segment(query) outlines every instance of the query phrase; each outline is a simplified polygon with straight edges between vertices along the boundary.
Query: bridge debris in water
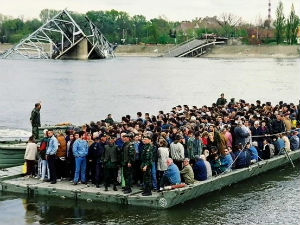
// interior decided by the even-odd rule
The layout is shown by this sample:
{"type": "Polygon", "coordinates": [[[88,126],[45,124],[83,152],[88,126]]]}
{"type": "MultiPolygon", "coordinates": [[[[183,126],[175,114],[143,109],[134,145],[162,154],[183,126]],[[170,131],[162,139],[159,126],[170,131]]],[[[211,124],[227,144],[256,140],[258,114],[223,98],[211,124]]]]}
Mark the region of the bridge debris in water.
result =
{"type": "Polygon", "coordinates": [[[2,54],[0,58],[15,58],[19,56],[29,59],[102,59],[110,57],[114,57],[114,50],[116,46],[112,45],[104,36],[98,28],[92,22],[87,16],[85,21],[80,21],[81,27],[78,24],[67,10],[63,10],[26,38],[22,40],[16,45],[2,54]]]}
{"type": "Polygon", "coordinates": [[[224,44],[227,42],[227,38],[213,37],[215,38],[203,39],[192,39],[182,43],[169,50],[164,56],[165,57],[199,57],[204,54],[207,53],[207,50],[218,44],[224,44]]]}

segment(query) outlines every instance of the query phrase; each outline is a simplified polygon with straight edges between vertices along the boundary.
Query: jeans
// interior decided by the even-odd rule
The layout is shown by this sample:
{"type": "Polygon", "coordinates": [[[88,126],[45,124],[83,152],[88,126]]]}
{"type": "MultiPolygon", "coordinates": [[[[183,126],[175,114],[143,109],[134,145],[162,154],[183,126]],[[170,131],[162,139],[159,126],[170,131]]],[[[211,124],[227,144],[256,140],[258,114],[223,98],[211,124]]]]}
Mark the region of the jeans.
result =
{"type": "Polygon", "coordinates": [[[79,175],[80,173],[80,178],[81,182],[86,182],[86,157],[76,157],[75,160],[76,167],[75,172],[74,182],[76,182],[76,184],[79,180],[79,175]]]}
{"type": "Polygon", "coordinates": [[[41,160],[40,164],[41,168],[41,179],[42,179],[44,180],[46,176],[49,180],[50,175],[49,177],[49,173],[50,174],[47,160],[41,160]]]}
{"type": "Polygon", "coordinates": [[[157,177],[156,172],[157,174],[157,164],[158,163],[154,162],[153,161],[151,170],[152,176],[152,181],[153,189],[158,189],[157,177]]]}
{"type": "Polygon", "coordinates": [[[50,174],[50,181],[52,182],[56,182],[56,178],[57,180],[56,176],[55,161],[56,156],[54,155],[48,155],[48,160],[47,158],[50,174]]]}

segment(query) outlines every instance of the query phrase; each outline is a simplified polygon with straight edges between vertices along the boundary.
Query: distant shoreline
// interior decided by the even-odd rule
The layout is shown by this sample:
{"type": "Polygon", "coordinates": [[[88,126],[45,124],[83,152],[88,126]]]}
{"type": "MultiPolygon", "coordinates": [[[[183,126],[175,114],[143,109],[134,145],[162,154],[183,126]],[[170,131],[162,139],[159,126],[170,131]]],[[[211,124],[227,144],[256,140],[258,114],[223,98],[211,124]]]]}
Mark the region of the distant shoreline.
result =
{"type": "MultiPolygon", "coordinates": [[[[228,45],[224,46],[216,46],[212,49],[206,54],[201,57],[206,58],[300,58],[300,46],[298,45],[288,46],[290,45],[259,45],[261,46],[253,45],[228,45]]],[[[171,44],[166,45],[120,45],[116,50],[116,56],[125,57],[155,57],[162,56],[166,52],[175,46],[171,44]]],[[[12,47],[12,44],[0,44],[0,53],[12,47]]]]}

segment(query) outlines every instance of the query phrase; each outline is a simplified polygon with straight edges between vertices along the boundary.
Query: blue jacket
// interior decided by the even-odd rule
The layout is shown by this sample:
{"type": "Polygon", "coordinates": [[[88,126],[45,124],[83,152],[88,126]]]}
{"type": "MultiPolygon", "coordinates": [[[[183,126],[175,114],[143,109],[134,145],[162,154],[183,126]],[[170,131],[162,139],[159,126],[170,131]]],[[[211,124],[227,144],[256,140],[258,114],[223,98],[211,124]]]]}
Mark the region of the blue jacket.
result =
{"type": "Polygon", "coordinates": [[[299,137],[295,135],[294,135],[290,138],[291,150],[295,150],[299,149],[299,137]]]}
{"type": "Polygon", "coordinates": [[[58,141],[54,135],[50,138],[48,146],[46,150],[46,155],[55,155],[57,151],[58,147],[58,141]]]}
{"type": "Polygon", "coordinates": [[[195,180],[202,181],[207,180],[207,171],[206,166],[203,159],[198,160],[195,164],[194,169],[194,176],[195,180]]]}
{"type": "Polygon", "coordinates": [[[227,169],[231,169],[232,168],[233,160],[230,154],[229,154],[227,155],[226,155],[222,157],[221,158],[221,170],[224,171],[227,169]]]}
{"type": "Polygon", "coordinates": [[[243,127],[236,126],[238,127],[235,127],[234,131],[235,139],[235,143],[237,146],[240,142],[243,146],[244,145],[246,144],[246,140],[248,136],[249,138],[250,134],[245,132],[242,128],[243,127]]]}
{"type": "Polygon", "coordinates": [[[235,153],[237,160],[236,158],[235,167],[236,169],[241,168],[248,167],[250,165],[251,161],[251,155],[249,151],[245,149],[245,150],[241,151],[243,152],[238,151],[235,153]]]}
{"type": "Polygon", "coordinates": [[[256,148],[257,147],[251,146],[249,149],[251,156],[251,160],[256,159],[254,160],[258,161],[258,152],[256,148]]]}
{"type": "Polygon", "coordinates": [[[167,176],[169,180],[172,185],[176,184],[180,184],[181,182],[180,172],[177,166],[173,162],[173,164],[169,166],[167,170],[165,172],[165,176],[167,176]]]}
{"type": "Polygon", "coordinates": [[[83,140],[79,139],[75,141],[73,145],[73,153],[75,157],[83,157],[87,156],[88,152],[88,144],[86,140],[83,140]]]}

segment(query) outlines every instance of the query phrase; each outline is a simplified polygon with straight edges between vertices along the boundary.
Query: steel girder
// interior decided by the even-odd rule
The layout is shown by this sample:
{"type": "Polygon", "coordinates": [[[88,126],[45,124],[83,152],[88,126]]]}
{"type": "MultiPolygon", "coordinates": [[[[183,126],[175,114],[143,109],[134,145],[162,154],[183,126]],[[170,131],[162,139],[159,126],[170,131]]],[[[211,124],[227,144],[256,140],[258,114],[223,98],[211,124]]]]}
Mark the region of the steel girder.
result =
{"type": "Polygon", "coordinates": [[[79,43],[82,39],[86,38],[91,45],[88,55],[95,51],[98,56],[97,58],[115,57],[113,52],[114,48],[107,40],[97,27],[86,17],[88,22],[89,28],[85,33],[75,21],[67,10],[63,10],[51,19],[49,20],[38,29],[26,38],[22,40],[16,45],[2,54],[0,58],[12,58],[19,56],[29,59],[58,59],[69,51],[74,46],[79,43]]]}

